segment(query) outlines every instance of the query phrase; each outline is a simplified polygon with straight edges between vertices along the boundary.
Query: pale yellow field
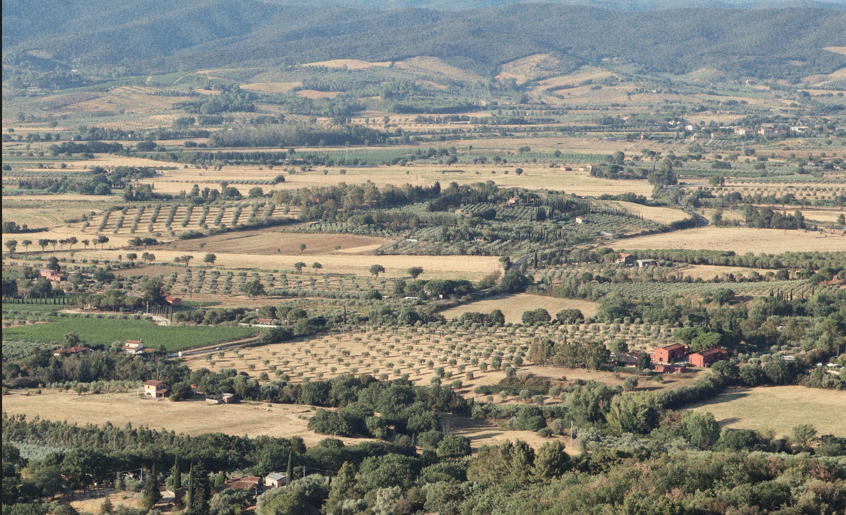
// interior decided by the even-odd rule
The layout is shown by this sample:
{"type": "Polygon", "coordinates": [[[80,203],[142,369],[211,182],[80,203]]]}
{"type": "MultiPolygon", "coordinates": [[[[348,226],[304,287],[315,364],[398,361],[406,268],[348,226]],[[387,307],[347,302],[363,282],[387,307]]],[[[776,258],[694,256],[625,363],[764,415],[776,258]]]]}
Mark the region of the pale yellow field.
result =
{"type": "Polygon", "coordinates": [[[464,80],[477,80],[481,78],[474,73],[463,70],[450,65],[438,58],[421,56],[422,57],[415,57],[394,63],[394,67],[396,68],[419,73],[424,76],[429,72],[437,73],[464,80]]]}
{"type": "Polygon", "coordinates": [[[833,210],[825,210],[801,209],[800,211],[807,220],[818,221],[830,223],[836,223],[839,216],[845,213],[843,211],[833,210]]]}
{"type": "MultiPolygon", "coordinates": [[[[701,278],[704,280],[710,280],[717,276],[730,274],[747,276],[754,270],[750,268],[726,266],[706,265],[689,265],[678,269],[683,276],[690,276],[694,279],[701,278]]],[[[760,269],[756,271],[762,276],[768,271],[760,269]]]]}
{"type": "MultiPolygon", "coordinates": [[[[53,390],[44,389],[42,395],[3,395],[3,410],[10,414],[24,413],[30,420],[36,416],[46,420],[66,421],[83,425],[89,423],[101,425],[109,422],[122,428],[128,421],[135,427],[142,425],[155,430],[163,429],[194,435],[211,432],[218,432],[231,435],[255,437],[261,435],[288,438],[299,435],[310,447],[326,437],[307,430],[307,422],[314,412],[310,407],[299,405],[275,404],[268,410],[266,403],[244,403],[229,405],[209,405],[203,400],[176,402],[165,400],[142,399],[133,393],[104,394],[79,396],[74,393],[57,393],[53,390]]],[[[343,437],[344,443],[355,443],[364,439],[343,437]]]]}
{"type": "Polygon", "coordinates": [[[619,241],[614,247],[622,249],[649,249],[732,250],[738,253],[752,252],[756,254],[763,253],[777,254],[790,251],[819,251],[823,252],[842,251],[846,248],[846,236],[841,236],[807,231],[743,228],[719,228],[707,227],[654,235],[637,237],[619,241]]]}
{"type": "MultiPolygon", "coordinates": [[[[583,171],[565,171],[560,168],[551,168],[522,163],[513,165],[455,165],[451,168],[443,165],[381,166],[377,168],[346,168],[346,173],[342,176],[339,171],[342,167],[328,167],[309,172],[285,173],[279,167],[272,169],[244,166],[230,166],[218,171],[190,169],[163,172],[161,177],[139,181],[154,185],[154,191],[161,193],[178,193],[182,190],[190,190],[193,184],[218,188],[220,181],[236,178],[244,180],[269,180],[281,173],[285,176],[285,182],[271,186],[259,185],[265,192],[279,190],[291,190],[301,188],[327,187],[341,183],[352,184],[363,184],[369,181],[379,186],[390,184],[398,186],[408,183],[414,185],[430,185],[437,181],[444,185],[452,181],[462,184],[481,182],[490,180],[502,187],[523,187],[529,189],[549,189],[585,196],[613,195],[630,192],[650,198],[653,188],[645,181],[624,181],[595,178],[583,171]],[[441,173],[448,169],[463,170],[465,173],[441,173]],[[518,165],[525,172],[519,176],[513,172],[518,165]],[[322,169],[328,170],[328,174],[324,175],[322,169]]],[[[232,184],[244,195],[253,185],[232,184]]]]}
{"type": "Polygon", "coordinates": [[[140,493],[124,492],[118,493],[113,493],[99,497],[95,497],[72,501],[69,504],[75,508],[79,512],[99,513],[100,507],[107,496],[114,507],[123,506],[127,508],[138,509],[142,509],[140,493]]]}
{"type": "Polygon", "coordinates": [[[618,201],[607,201],[605,204],[622,208],[631,213],[641,215],[646,219],[665,224],[669,224],[673,222],[683,220],[689,217],[683,210],[666,207],[660,207],[646,206],[630,202],[618,201]]]}
{"type": "Polygon", "coordinates": [[[520,323],[523,312],[540,308],[546,309],[553,318],[558,311],[565,309],[580,309],[586,318],[595,315],[598,310],[599,304],[594,302],[541,296],[522,293],[514,295],[494,297],[466,304],[441,312],[447,319],[456,318],[467,312],[478,312],[487,314],[496,309],[502,310],[507,322],[520,323]]]}
{"type": "Polygon", "coordinates": [[[723,427],[750,429],[768,428],[775,431],[777,435],[788,436],[792,428],[801,424],[812,423],[820,435],[831,434],[842,437],[846,436],[846,394],[840,391],[808,388],[801,386],[777,386],[773,387],[741,388],[729,390],[712,401],[701,404],[692,409],[711,412],[723,427]]]}
{"type": "MultiPolygon", "coordinates": [[[[219,268],[244,269],[292,269],[295,262],[303,261],[309,265],[315,261],[321,263],[323,267],[320,273],[368,275],[370,266],[378,263],[387,270],[379,277],[407,277],[407,270],[414,266],[421,266],[434,277],[476,281],[496,270],[500,270],[501,266],[497,257],[479,256],[430,256],[380,255],[311,254],[306,259],[298,254],[253,255],[248,253],[216,253],[217,259],[214,265],[219,268]]],[[[128,250],[108,250],[109,244],[106,244],[107,250],[92,250],[84,251],[77,246],[76,258],[92,258],[117,260],[119,255],[125,255],[128,250]]],[[[148,250],[156,256],[156,262],[173,262],[174,258],[185,255],[185,251],[166,250],[162,248],[152,248],[148,250]]]]}
{"type": "Polygon", "coordinates": [[[285,93],[302,84],[299,82],[258,82],[256,83],[240,85],[240,89],[252,91],[257,91],[267,93],[285,93]]]}

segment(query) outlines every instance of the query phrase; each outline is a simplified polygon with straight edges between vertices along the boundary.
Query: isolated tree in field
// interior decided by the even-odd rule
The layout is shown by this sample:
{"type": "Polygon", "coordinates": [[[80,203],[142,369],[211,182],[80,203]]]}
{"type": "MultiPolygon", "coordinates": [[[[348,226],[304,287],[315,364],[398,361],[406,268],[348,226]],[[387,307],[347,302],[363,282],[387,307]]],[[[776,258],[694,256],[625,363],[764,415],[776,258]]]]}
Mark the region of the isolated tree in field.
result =
{"type": "Polygon", "coordinates": [[[128,253],[126,256],[127,259],[133,262],[138,258],[136,257],[138,257],[136,253],[128,253]]]}
{"type": "Polygon", "coordinates": [[[181,257],[182,262],[185,263],[186,267],[189,266],[189,262],[194,258],[192,255],[186,255],[181,257]]]}
{"type": "Polygon", "coordinates": [[[253,280],[255,281],[248,282],[243,285],[241,289],[244,294],[251,298],[264,295],[266,294],[265,289],[262,283],[258,280],[253,280]]]}
{"type": "Polygon", "coordinates": [[[25,247],[25,252],[28,252],[28,245],[29,247],[32,243],[32,241],[27,239],[28,240],[24,240],[20,243],[25,247]]]}
{"type": "Polygon", "coordinates": [[[297,262],[293,265],[297,273],[301,273],[302,269],[306,266],[306,264],[302,262],[297,262]]]}
{"type": "Polygon", "coordinates": [[[379,274],[385,272],[385,270],[383,266],[376,264],[374,264],[369,268],[369,272],[377,278],[378,278],[379,274]]]}
{"type": "Polygon", "coordinates": [[[103,245],[108,242],[109,242],[109,238],[103,235],[99,235],[97,238],[97,243],[101,245],[101,250],[103,249],[103,245]]]}
{"type": "Polygon", "coordinates": [[[90,240],[89,239],[85,239],[81,240],[81,242],[84,246],[86,250],[89,244],[90,244],[90,240]]]}
{"type": "Polygon", "coordinates": [[[417,279],[424,271],[422,267],[416,266],[417,267],[412,267],[407,270],[409,274],[413,279],[417,279]]]}
{"type": "Polygon", "coordinates": [[[142,298],[149,303],[159,303],[164,299],[163,286],[161,280],[155,277],[145,283],[142,289],[142,298]]]}
{"type": "Polygon", "coordinates": [[[207,253],[204,257],[203,259],[204,263],[211,265],[215,265],[214,264],[216,260],[216,255],[212,253],[207,253]]]}
{"type": "Polygon", "coordinates": [[[302,243],[299,246],[300,251],[302,254],[306,248],[306,244],[302,243]]]}
{"type": "Polygon", "coordinates": [[[322,264],[318,262],[315,262],[310,266],[316,271],[322,268],[322,264]]]}
{"type": "Polygon", "coordinates": [[[69,332],[64,335],[62,344],[63,348],[78,346],[81,342],[81,340],[77,334],[73,332],[69,332]]]}
{"type": "Polygon", "coordinates": [[[58,242],[56,239],[49,239],[48,241],[49,243],[52,247],[55,252],[55,247],[58,242]]]}
{"type": "Polygon", "coordinates": [[[12,240],[7,240],[4,244],[7,248],[9,252],[10,256],[13,256],[16,249],[18,243],[17,240],[11,239],[12,240]]]}
{"type": "Polygon", "coordinates": [[[79,242],[77,238],[72,236],[73,237],[69,237],[66,241],[71,249],[72,249],[73,245],[77,244],[79,242]]]}
{"type": "Polygon", "coordinates": [[[837,223],[840,225],[846,225],[846,216],[843,216],[845,215],[841,213],[838,217],[837,219],[837,223]]]}
{"type": "Polygon", "coordinates": [[[150,253],[148,252],[143,252],[141,256],[142,261],[146,263],[149,259],[150,253]]]}
{"type": "Polygon", "coordinates": [[[41,248],[42,252],[43,252],[46,246],[49,245],[49,240],[47,239],[42,239],[44,238],[36,240],[38,244],[41,248]]]}

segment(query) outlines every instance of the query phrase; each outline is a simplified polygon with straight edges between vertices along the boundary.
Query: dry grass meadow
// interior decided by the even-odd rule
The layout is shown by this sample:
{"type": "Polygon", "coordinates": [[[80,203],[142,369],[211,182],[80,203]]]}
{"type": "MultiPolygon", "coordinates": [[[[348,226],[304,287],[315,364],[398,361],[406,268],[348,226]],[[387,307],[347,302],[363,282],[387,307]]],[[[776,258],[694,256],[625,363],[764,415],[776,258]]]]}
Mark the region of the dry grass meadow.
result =
{"type": "Polygon", "coordinates": [[[580,309],[586,318],[596,314],[599,307],[598,303],[588,301],[556,298],[522,293],[514,295],[491,297],[486,299],[461,305],[441,312],[447,319],[456,318],[467,312],[478,312],[487,314],[496,309],[501,310],[505,317],[506,322],[520,323],[523,312],[540,308],[546,309],[553,318],[558,311],[565,309],[580,309]]]}
{"type": "Polygon", "coordinates": [[[800,424],[811,423],[821,435],[830,434],[846,438],[846,395],[839,391],[807,388],[802,386],[774,386],[773,387],[739,388],[729,390],[711,401],[691,407],[696,411],[710,411],[723,427],[749,429],[755,430],[765,428],[773,430],[777,435],[788,436],[792,428],[800,424]]]}

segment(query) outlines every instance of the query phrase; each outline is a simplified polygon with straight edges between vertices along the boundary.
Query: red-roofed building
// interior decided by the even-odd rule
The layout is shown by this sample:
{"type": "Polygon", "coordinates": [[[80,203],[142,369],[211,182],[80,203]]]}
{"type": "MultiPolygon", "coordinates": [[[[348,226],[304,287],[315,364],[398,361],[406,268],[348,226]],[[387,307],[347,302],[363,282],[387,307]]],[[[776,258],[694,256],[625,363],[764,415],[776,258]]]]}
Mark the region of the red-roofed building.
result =
{"type": "Polygon", "coordinates": [[[143,383],[144,387],[144,395],[149,396],[153,398],[164,398],[168,396],[170,392],[169,386],[165,383],[160,381],[154,380],[150,380],[143,383]]]}
{"type": "Polygon", "coordinates": [[[652,355],[652,361],[655,363],[671,363],[683,359],[685,354],[685,346],[681,344],[673,344],[668,346],[656,348],[652,355]]]}
{"type": "Polygon", "coordinates": [[[59,357],[64,355],[65,356],[76,354],[82,354],[89,353],[93,350],[91,348],[84,346],[74,346],[69,348],[61,349],[57,349],[53,351],[53,355],[59,357]]]}
{"type": "Polygon", "coordinates": [[[59,282],[67,280],[67,275],[63,273],[57,271],[46,269],[39,269],[38,272],[39,277],[44,278],[52,282],[59,282]]]}
{"type": "Polygon", "coordinates": [[[182,299],[168,294],[164,296],[164,301],[173,306],[180,306],[182,302],[182,299]]]}
{"type": "Polygon", "coordinates": [[[140,354],[144,352],[144,343],[140,340],[126,340],[122,348],[127,354],[140,354]]]}
{"type": "Polygon", "coordinates": [[[689,362],[692,366],[703,367],[718,361],[726,360],[730,357],[727,352],[718,348],[712,348],[706,350],[690,354],[689,357],[689,362]]]}
{"type": "Polygon", "coordinates": [[[627,253],[619,253],[619,259],[618,257],[617,263],[628,264],[633,264],[635,261],[635,259],[631,254],[627,253]]]}

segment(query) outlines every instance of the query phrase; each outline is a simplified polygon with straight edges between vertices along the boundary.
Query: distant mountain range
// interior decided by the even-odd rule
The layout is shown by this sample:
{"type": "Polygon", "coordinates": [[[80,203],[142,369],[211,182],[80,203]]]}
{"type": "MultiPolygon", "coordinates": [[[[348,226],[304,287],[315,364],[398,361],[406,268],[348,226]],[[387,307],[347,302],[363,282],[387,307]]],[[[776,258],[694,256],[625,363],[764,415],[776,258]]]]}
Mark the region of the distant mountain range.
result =
{"type": "MultiPolygon", "coordinates": [[[[499,65],[533,54],[551,53],[586,63],[601,63],[603,58],[617,58],[638,64],[648,71],[680,73],[707,67],[749,76],[794,78],[846,67],[846,56],[822,48],[846,45],[846,11],[815,7],[767,9],[721,9],[704,7],[635,12],[559,4],[522,3],[461,11],[408,8],[385,10],[286,5],[258,0],[146,0],[142,2],[115,2],[111,0],[7,0],[2,3],[4,81],[8,74],[69,68],[116,67],[120,73],[143,73],[264,64],[301,63],[343,58],[388,61],[426,55],[493,71],[499,65]]],[[[356,0],[370,5],[393,3],[382,0],[356,0]]]]}
{"type": "Polygon", "coordinates": [[[813,7],[837,9],[846,9],[846,0],[811,1],[807,0],[268,0],[276,3],[292,5],[330,5],[342,7],[388,10],[412,8],[419,8],[441,10],[461,10],[485,8],[524,3],[537,3],[591,6],[614,10],[635,11],[704,7],[717,8],[733,8],[756,9],[768,8],[813,7]]]}

